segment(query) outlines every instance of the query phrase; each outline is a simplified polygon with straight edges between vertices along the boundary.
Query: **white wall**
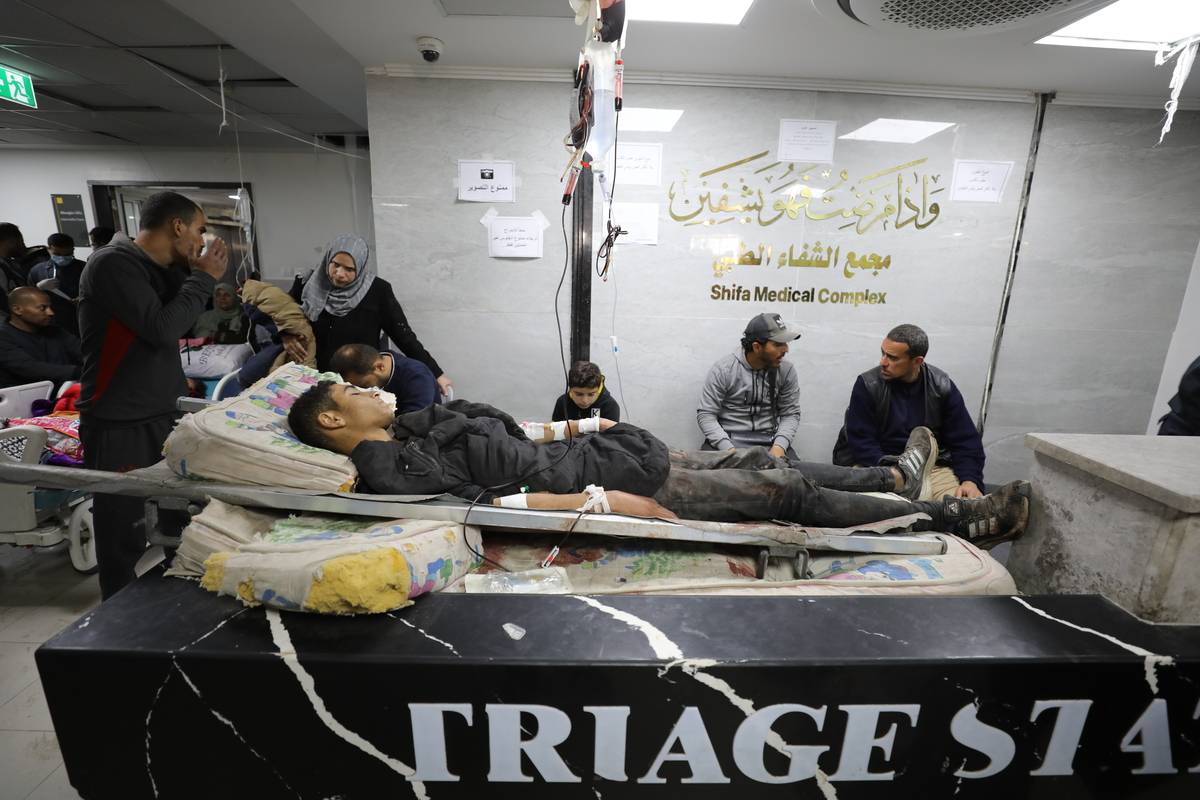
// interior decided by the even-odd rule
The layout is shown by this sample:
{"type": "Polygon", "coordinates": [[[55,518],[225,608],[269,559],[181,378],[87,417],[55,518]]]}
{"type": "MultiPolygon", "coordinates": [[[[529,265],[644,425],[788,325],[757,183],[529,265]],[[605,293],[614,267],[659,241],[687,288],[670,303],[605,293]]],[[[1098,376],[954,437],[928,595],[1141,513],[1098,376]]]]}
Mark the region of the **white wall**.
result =
{"type": "MultiPolygon", "coordinates": [[[[328,152],[278,152],[242,151],[243,179],[251,185],[257,216],[256,225],[261,271],[266,278],[283,278],[314,267],[326,242],[338,233],[355,232],[373,241],[369,158],[355,159],[328,152]]],[[[0,149],[0,221],[17,223],[29,245],[44,244],[46,237],[56,230],[50,194],[82,194],[88,228],[96,224],[87,181],[160,181],[166,184],[194,182],[238,182],[238,160],[235,152],[124,148],[87,150],[9,149],[0,149]]],[[[85,259],[90,250],[80,245],[77,254],[85,259]]]]}
{"type": "Polygon", "coordinates": [[[1168,349],[1160,381],[1146,432],[1152,434],[1158,433],[1158,420],[1169,410],[1168,402],[1176,394],[1183,372],[1200,354],[1200,248],[1198,248],[1182,303],[1176,328],[1168,349]]]}

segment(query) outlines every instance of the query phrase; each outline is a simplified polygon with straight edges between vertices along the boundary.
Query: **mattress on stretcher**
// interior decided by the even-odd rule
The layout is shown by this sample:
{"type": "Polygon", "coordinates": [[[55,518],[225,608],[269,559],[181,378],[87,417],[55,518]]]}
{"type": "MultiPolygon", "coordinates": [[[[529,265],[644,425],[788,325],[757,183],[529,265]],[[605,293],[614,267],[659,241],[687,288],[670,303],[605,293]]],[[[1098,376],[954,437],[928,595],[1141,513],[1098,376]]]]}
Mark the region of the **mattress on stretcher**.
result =
{"type": "Polygon", "coordinates": [[[245,604],[330,614],[377,613],[404,607],[421,594],[446,588],[477,565],[476,555],[481,545],[478,527],[433,520],[398,519],[385,521],[320,515],[286,516],[276,511],[253,511],[213,499],[184,529],[181,544],[167,575],[199,579],[203,589],[238,598],[245,604]]]}
{"type": "Polygon", "coordinates": [[[797,580],[789,562],[772,558],[765,579],[755,579],[756,551],[752,548],[707,546],[639,540],[617,541],[606,537],[577,535],[562,546],[549,574],[537,570],[561,535],[506,534],[489,531],[484,536],[485,555],[515,574],[506,574],[486,562],[477,573],[449,591],[545,591],[588,594],[645,593],[783,595],[1014,595],[1018,593],[1009,572],[989,554],[949,534],[926,534],[946,542],[946,553],[939,555],[892,555],[810,551],[812,578],[797,580]]]}
{"type": "Polygon", "coordinates": [[[296,398],[324,377],[337,378],[297,364],[289,364],[279,368],[240,395],[185,416],[168,437],[163,450],[167,463],[178,476],[230,483],[324,491],[349,491],[358,477],[353,464],[346,456],[302,444],[286,426],[287,414],[296,398]]]}

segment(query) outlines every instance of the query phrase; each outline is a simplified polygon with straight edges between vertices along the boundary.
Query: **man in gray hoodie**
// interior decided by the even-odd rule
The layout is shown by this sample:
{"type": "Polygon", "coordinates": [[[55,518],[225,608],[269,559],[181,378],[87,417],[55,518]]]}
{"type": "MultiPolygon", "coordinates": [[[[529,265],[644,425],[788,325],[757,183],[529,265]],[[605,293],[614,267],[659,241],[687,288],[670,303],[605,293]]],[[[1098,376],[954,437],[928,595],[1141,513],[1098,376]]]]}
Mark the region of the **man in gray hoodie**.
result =
{"type": "MultiPolygon", "coordinates": [[[[798,460],[792,446],[800,418],[798,378],[795,367],[785,359],[790,343],[801,336],[796,324],[784,322],[778,314],[762,313],[751,319],[744,331],[740,349],[722,358],[711,368],[702,391],[696,419],[705,437],[702,449],[724,451],[760,446],[768,448],[771,455],[786,461],[788,467],[801,473],[819,487],[850,492],[895,491],[893,484],[905,486],[902,490],[911,500],[928,491],[927,480],[906,483],[886,472],[798,460]]],[[[923,467],[913,467],[909,472],[922,473],[923,467]]]]}
{"type": "Polygon", "coordinates": [[[789,343],[802,335],[795,325],[783,321],[778,314],[763,313],[752,318],[744,331],[740,349],[720,359],[710,370],[704,385],[696,419],[705,438],[704,449],[726,450],[740,447],[765,446],[774,456],[796,458],[791,446],[799,424],[800,416],[798,377],[794,366],[785,360],[789,343]]]}

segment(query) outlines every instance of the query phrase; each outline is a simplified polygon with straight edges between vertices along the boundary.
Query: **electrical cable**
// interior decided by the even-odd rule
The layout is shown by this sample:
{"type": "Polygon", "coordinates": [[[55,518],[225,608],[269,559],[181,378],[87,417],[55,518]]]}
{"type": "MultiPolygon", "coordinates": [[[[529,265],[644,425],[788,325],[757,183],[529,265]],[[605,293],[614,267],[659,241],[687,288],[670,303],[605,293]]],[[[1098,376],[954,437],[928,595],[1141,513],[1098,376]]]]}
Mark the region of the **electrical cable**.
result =
{"type": "Polygon", "coordinates": [[[619,120],[621,109],[616,109],[614,120],[613,171],[606,221],[608,234],[597,253],[596,275],[607,282],[609,273],[613,276],[612,318],[610,328],[610,340],[614,363],[617,374],[620,402],[628,422],[632,417],[623,392],[623,382],[619,365],[618,347],[615,326],[618,294],[614,268],[610,254],[618,236],[629,232],[619,228],[614,231],[612,223],[612,212],[615,201],[618,172],[619,120]],[[602,272],[600,268],[600,259],[602,255],[606,261],[602,272]]]}
{"type": "Polygon", "coordinates": [[[555,294],[554,307],[559,346],[565,385],[569,379],[564,347],[560,313],[559,312],[559,301],[561,290],[564,284],[570,262],[571,250],[566,228],[565,216],[569,206],[563,205],[560,222],[564,241],[564,262],[563,267],[555,294]]]}
{"type": "Polygon", "coordinates": [[[623,382],[619,362],[619,348],[615,331],[615,325],[617,312],[618,288],[614,269],[612,273],[612,285],[613,289],[612,312],[610,327],[610,339],[614,365],[617,376],[617,386],[620,399],[620,404],[627,422],[632,422],[633,416],[623,393],[623,382]]]}
{"type": "Polygon", "coordinates": [[[606,236],[597,249],[596,266],[596,274],[602,281],[607,281],[607,275],[612,263],[613,254],[612,249],[620,235],[626,235],[628,231],[614,226],[612,220],[613,206],[615,202],[618,170],[617,159],[619,140],[619,123],[620,111],[616,110],[614,117],[613,165],[611,186],[608,195],[606,222],[606,236]],[[605,262],[601,269],[601,260],[605,262]]]}

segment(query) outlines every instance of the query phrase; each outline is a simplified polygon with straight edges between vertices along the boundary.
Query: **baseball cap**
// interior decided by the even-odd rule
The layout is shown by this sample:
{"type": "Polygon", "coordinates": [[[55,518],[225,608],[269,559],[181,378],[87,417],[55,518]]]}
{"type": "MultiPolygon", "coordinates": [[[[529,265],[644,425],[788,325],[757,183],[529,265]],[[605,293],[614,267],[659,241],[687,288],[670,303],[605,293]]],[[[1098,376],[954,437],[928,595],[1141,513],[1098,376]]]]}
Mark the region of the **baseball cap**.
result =
{"type": "Polygon", "coordinates": [[[786,343],[800,338],[801,334],[797,325],[783,321],[779,314],[763,313],[751,319],[744,331],[744,337],[751,339],[765,339],[781,343],[786,343]]]}

